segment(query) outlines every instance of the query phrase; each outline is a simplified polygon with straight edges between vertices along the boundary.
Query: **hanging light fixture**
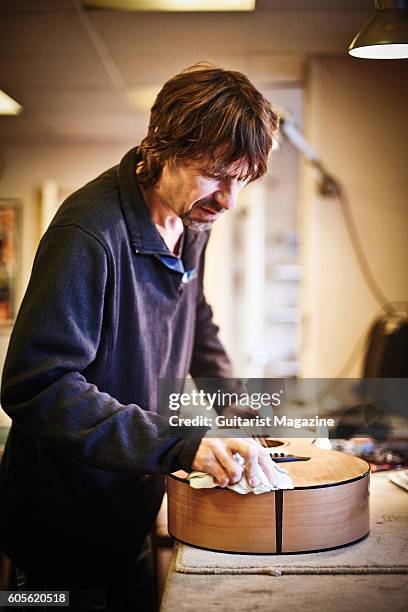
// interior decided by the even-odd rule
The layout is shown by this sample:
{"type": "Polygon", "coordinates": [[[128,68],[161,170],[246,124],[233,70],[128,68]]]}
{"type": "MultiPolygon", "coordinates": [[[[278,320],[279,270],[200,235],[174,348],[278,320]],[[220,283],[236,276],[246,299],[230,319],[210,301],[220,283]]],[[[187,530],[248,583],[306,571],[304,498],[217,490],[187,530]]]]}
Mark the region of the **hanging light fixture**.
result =
{"type": "Polygon", "coordinates": [[[408,0],[375,0],[375,13],[364,25],[360,32],[356,35],[349,48],[349,54],[356,57],[370,59],[399,59],[408,58],[408,0]]]}

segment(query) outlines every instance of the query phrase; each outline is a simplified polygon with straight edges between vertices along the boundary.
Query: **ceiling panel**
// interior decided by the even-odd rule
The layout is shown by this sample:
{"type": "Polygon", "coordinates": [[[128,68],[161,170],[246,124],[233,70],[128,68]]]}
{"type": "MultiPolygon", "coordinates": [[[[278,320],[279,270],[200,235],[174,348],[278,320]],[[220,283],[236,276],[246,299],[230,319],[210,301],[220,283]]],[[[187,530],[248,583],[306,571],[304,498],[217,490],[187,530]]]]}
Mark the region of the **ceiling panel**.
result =
{"type": "Polygon", "coordinates": [[[168,55],[164,63],[161,57],[155,56],[133,57],[129,56],[119,63],[121,72],[125,81],[130,88],[140,85],[161,85],[167,80],[174,75],[199,61],[204,61],[209,62],[227,69],[231,69],[241,71],[245,73],[249,71],[251,63],[250,58],[239,56],[230,56],[226,54],[215,54],[214,52],[202,53],[189,49],[185,49],[183,54],[181,51],[177,54],[168,55]]]}
{"type": "Polygon", "coordinates": [[[23,84],[28,88],[33,85],[49,88],[63,85],[67,88],[80,85],[87,87],[91,85],[110,85],[106,72],[96,59],[92,60],[86,57],[74,62],[67,56],[56,55],[51,58],[43,56],[38,57],[14,58],[5,59],[0,57],[1,88],[11,88],[23,84]]]}
{"type": "MultiPolygon", "coordinates": [[[[268,10],[272,11],[277,10],[286,10],[294,8],[308,9],[319,8],[329,10],[333,8],[340,9],[361,7],[369,8],[374,6],[374,0],[256,0],[256,10],[268,10]]],[[[0,4],[0,12],[22,12],[26,11],[35,12],[44,12],[73,11],[73,0],[3,0],[0,4]]]]}
{"type": "Polygon", "coordinates": [[[291,10],[296,9],[303,10],[322,9],[326,10],[341,9],[348,9],[365,8],[369,9],[374,7],[374,0],[256,0],[256,9],[264,11],[267,10],[271,11],[280,10],[291,10]]]}
{"type": "Polygon", "coordinates": [[[125,111],[128,107],[125,98],[113,91],[111,87],[91,86],[87,88],[81,87],[73,87],[67,88],[63,84],[52,88],[19,86],[13,88],[13,93],[17,99],[24,99],[24,103],[26,111],[32,110],[46,112],[60,110],[72,112],[83,111],[83,109],[97,109],[105,111],[115,111],[120,112],[125,111]]]}
{"type": "Polygon", "coordinates": [[[260,13],[254,16],[255,21],[252,51],[253,55],[295,53],[304,55],[329,53],[346,54],[349,45],[358,28],[363,24],[369,13],[362,9],[354,11],[331,11],[330,16],[324,11],[311,10],[303,13],[301,18],[290,11],[283,11],[275,13],[271,19],[265,19],[260,13]]]}
{"type": "Polygon", "coordinates": [[[0,5],[0,12],[41,12],[48,11],[46,12],[73,11],[73,0],[1,0],[0,5]]]}
{"type": "Polygon", "coordinates": [[[120,13],[101,11],[78,12],[76,0],[0,0],[0,87],[24,106],[24,113],[18,118],[0,118],[0,139],[4,142],[29,140],[54,141],[129,141],[129,134],[140,137],[146,127],[147,113],[137,113],[129,102],[126,90],[122,91],[122,81],[137,96],[137,88],[160,86],[175,73],[202,59],[247,73],[258,87],[279,82],[293,85],[303,78],[305,64],[309,55],[320,53],[345,53],[348,42],[371,11],[372,0],[258,0],[258,10],[249,14],[186,14],[120,13]]]}
{"type": "Polygon", "coordinates": [[[85,53],[91,53],[95,56],[95,51],[77,15],[73,13],[34,13],[17,15],[8,13],[1,16],[0,23],[0,55],[5,56],[14,56],[68,54],[76,58],[85,53]]]}
{"type": "Polygon", "coordinates": [[[186,52],[192,52],[201,57],[211,53],[242,54],[249,51],[248,44],[251,26],[251,15],[230,14],[220,19],[219,15],[211,14],[194,15],[190,14],[177,15],[173,14],[128,14],[92,13],[92,20],[100,33],[118,65],[128,57],[142,57],[147,56],[160,58],[165,63],[167,57],[186,52]]]}
{"type": "Polygon", "coordinates": [[[91,114],[87,111],[80,114],[68,115],[63,113],[52,114],[45,120],[32,115],[19,117],[19,121],[12,122],[14,118],[0,117],[0,129],[2,144],[8,143],[38,140],[55,142],[59,141],[80,142],[99,141],[104,142],[139,141],[146,132],[148,116],[138,116],[130,114],[106,113],[95,112],[91,114]]]}

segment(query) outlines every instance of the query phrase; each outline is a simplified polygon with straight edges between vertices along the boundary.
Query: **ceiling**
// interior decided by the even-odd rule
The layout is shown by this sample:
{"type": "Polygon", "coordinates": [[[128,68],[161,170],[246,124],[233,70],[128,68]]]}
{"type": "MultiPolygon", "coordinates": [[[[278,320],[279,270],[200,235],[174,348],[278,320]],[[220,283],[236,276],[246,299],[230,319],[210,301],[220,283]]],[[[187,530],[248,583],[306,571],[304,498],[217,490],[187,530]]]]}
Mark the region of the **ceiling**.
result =
{"type": "Polygon", "coordinates": [[[306,59],[316,54],[344,54],[353,36],[370,14],[374,3],[370,0],[257,0],[256,10],[251,13],[136,13],[84,9],[78,0],[3,0],[0,4],[0,88],[23,105],[24,111],[19,117],[0,117],[0,142],[5,143],[44,142],[124,142],[142,135],[146,127],[150,102],[160,84],[180,70],[200,60],[212,61],[224,67],[242,70],[262,89],[297,85],[304,79],[306,59]]]}

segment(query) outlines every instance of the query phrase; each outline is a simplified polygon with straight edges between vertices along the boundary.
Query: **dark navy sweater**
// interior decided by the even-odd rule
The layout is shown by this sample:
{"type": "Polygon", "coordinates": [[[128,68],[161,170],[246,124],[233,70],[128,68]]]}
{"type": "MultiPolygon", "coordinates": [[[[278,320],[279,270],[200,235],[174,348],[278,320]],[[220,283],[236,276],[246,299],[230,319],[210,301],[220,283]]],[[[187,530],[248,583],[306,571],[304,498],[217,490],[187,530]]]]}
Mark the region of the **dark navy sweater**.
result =
{"type": "Polygon", "coordinates": [[[1,402],[13,422],[0,472],[0,547],[24,569],[55,576],[65,575],[77,583],[99,582],[119,560],[131,563],[136,557],[160,507],[163,491],[163,474],[182,468],[189,470],[204,431],[166,430],[167,417],[157,414],[157,382],[159,378],[183,378],[190,373],[197,378],[231,377],[230,363],[221,344],[202,290],[204,254],[209,232],[185,231],[182,255],[183,269],[197,271],[186,284],[183,272],[165,266],[161,257],[173,257],[153,223],[136,180],[137,149],[131,150],[121,162],[69,197],[62,205],[40,243],[33,266],[31,278],[12,333],[3,374],[1,402]]]}

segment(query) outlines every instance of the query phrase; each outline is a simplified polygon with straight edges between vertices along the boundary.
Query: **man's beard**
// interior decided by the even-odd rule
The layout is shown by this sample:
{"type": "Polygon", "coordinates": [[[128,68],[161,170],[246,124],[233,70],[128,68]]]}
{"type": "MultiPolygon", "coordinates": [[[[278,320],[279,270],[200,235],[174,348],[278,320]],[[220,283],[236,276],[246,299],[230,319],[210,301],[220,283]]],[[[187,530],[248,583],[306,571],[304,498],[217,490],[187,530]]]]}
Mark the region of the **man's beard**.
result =
{"type": "Polygon", "coordinates": [[[190,210],[182,215],[180,216],[184,226],[195,231],[206,231],[212,228],[213,223],[218,219],[220,215],[224,212],[224,208],[214,201],[204,199],[196,202],[190,210]],[[201,216],[205,217],[205,209],[217,213],[217,217],[210,219],[201,218],[201,216]]]}

